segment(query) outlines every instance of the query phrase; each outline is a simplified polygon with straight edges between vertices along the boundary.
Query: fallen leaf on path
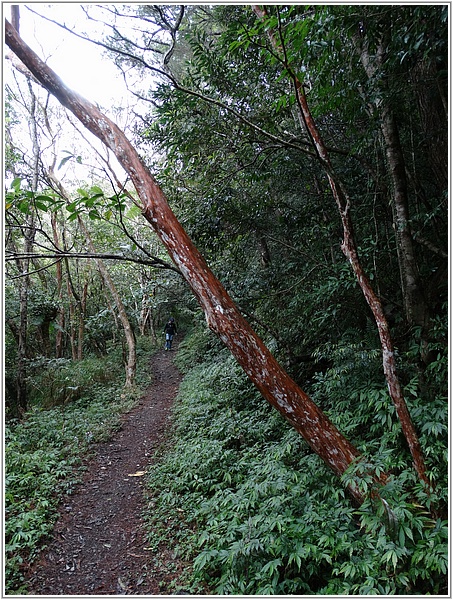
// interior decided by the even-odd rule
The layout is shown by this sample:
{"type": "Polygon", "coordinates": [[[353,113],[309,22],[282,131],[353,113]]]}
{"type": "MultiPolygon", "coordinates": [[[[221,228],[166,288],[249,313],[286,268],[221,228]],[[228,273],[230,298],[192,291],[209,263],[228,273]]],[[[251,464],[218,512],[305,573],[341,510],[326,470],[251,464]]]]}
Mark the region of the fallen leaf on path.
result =
{"type": "Polygon", "coordinates": [[[128,587],[127,583],[123,582],[124,581],[120,578],[122,577],[118,577],[118,583],[119,591],[123,592],[123,594],[127,592],[128,591],[128,587]]]}
{"type": "Polygon", "coordinates": [[[132,474],[128,474],[129,477],[140,477],[146,474],[146,471],[137,471],[136,473],[132,474]]]}

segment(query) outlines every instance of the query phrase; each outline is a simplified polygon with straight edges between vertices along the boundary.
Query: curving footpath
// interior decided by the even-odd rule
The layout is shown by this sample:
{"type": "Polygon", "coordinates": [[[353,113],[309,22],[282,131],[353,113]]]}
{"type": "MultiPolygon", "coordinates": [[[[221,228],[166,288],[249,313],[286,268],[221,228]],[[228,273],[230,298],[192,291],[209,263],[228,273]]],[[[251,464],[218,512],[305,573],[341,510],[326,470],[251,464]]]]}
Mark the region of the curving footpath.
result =
{"type": "Polygon", "coordinates": [[[107,442],[97,444],[95,448],[96,455],[88,461],[83,481],[60,508],[52,539],[32,566],[27,576],[30,595],[161,595],[169,592],[168,586],[184,566],[174,569],[175,559],[170,548],[159,548],[158,552],[148,547],[141,515],[146,508],[143,480],[147,471],[152,467],[155,450],[164,442],[170,421],[170,412],[182,378],[172,361],[172,354],[160,350],[153,358],[151,364],[153,382],[136,407],[123,416],[121,429],[107,442]],[[171,574],[165,569],[165,562],[172,562],[174,570],[171,574]]]}

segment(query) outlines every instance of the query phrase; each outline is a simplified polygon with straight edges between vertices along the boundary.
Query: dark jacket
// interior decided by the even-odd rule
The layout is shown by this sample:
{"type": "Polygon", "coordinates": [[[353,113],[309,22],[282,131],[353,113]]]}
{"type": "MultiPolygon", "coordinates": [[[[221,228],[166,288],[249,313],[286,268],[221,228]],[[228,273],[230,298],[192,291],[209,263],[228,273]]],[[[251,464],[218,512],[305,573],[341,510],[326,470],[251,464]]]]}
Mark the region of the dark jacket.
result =
{"type": "Polygon", "coordinates": [[[167,322],[164,329],[164,333],[167,333],[171,335],[174,335],[177,331],[176,323],[174,322],[168,321],[170,322],[167,322]]]}

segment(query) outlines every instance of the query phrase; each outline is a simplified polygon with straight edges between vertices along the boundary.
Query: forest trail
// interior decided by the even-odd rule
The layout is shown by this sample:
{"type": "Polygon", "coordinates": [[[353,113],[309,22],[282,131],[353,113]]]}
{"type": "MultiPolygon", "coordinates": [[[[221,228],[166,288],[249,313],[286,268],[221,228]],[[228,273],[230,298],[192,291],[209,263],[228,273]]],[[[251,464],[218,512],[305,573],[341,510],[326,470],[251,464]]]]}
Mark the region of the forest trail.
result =
{"type": "Polygon", "coordinates": [[[94,457],[87,462],[87,471],[74,494],[68,496],[59,510],[59,517],[54,528],[52,539],[28,572],[29,595],[154,595],[173,593],[166,588],[183,568],[173,556],[171,548],[155,550],[147,547],[144,527],[141,515],[146,505],[142,473],[151,468],[155,451],[165,439],[170,420],[170,411],[182,378],[172,361],[173,353],[160,350],[151,359],[152,383],[135,408],[122,417],[122,426],[109,441],[96,444],[94,457]],[[162,566],[171,562],[174,566],[173,574],[162,566]]]}

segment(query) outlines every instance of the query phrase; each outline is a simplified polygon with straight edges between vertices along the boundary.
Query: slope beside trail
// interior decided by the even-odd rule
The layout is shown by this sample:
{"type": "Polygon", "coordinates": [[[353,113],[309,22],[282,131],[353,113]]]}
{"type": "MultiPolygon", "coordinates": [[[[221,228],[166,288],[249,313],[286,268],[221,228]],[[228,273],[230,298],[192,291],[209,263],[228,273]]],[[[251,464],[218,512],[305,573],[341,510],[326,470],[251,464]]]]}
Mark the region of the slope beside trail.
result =
{"type": "Polygon", "coordinates": [[[143,472],[152,469],[154,451],[164,442],[170,419],[170,411],[182,378],[172,361],[173,353],[160,350],[151,359],[152,383],[136,407],[122,417],[122,426],[110,440],[96,445],[94,457],[87,462],[87,470],[75,493],[68,497],[60,508],[52,539],[31,568],[27,576],[30,595],[158,595],[175,593],[168,585],[179,575],[184,565],[174,558],[171,548],[148,548],[141,516],[146,504],[143,485],[143,472]],[[167,568],[172,563],[172,572],[167,568]]]}

